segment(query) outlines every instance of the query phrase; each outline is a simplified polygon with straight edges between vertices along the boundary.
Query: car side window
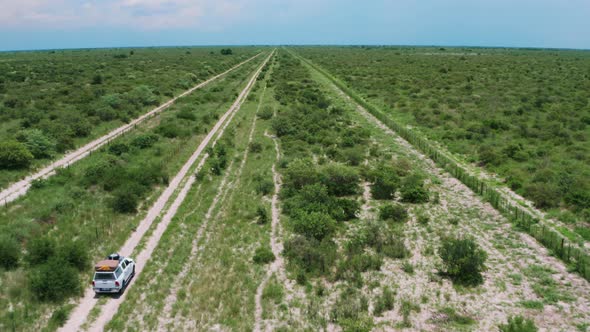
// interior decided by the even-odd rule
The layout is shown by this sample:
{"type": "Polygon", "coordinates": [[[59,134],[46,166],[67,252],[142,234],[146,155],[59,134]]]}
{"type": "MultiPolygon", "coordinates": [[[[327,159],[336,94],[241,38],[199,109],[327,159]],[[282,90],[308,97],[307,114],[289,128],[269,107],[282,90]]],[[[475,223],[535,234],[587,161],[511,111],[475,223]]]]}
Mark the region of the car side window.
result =
{"type": "Polygon", "coordinates": [[[121,275],[122,272],[121,267],[119,267],[115,270],[115,274],[117,278],[121,275]]]}
{"type": "Polygon", "coordinates": [[[122,266],[124,270],[127,266],[127,261],[123,261],[122,266]]]}

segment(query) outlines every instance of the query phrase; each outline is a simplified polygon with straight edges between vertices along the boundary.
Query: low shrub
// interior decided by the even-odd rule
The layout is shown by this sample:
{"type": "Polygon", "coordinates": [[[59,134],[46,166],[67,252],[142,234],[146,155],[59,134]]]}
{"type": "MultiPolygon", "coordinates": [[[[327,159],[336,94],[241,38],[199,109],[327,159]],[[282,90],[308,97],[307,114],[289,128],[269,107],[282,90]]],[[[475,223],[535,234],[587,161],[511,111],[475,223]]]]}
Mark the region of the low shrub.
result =
{"type": "Polygon", "coordinates": [[[506,324],[500,324],[498,327],[501,332],[534,332],[538,331],[538,330],[533,321],[529,319],[525,319],[525,318],[519,315],[520,316],[510,316],[506,324]]]}
{"type": "Polygon", "coordinates": [[[275,260],[275,257],[271,249],[265,246],[260,246],[262,247],[257,248],[253,257],[253,259],[254,263],[259,264],[266,264],[271,262],[275,260]]]}
{"type": "Polygon", "coordinates": [[[25,259],[29,264],[33,266],[38,265],[45,263],[52,257],[56,254],[56,248],[57,246],[55,241],[47,237],[37,237],[39,238],[34,238],[28,242],[27,247],[27,253],[25,259]]]}
{"type": "Polygon", "coordinates": [[[424,186],[424,182],[420,176],[416,175],[409,175],[403,180],[400,190],[402,201],[412,203],[424,203],[428,202],[429,198],[429,194],[428,190],[424,186]]]}
{"type": "Polygon", "coordinates": [[[21,249],[20,245],[14,237],[7,235],[2,235],[0,238],[0,267],[9,270],[17,267],[18,265],[21,254],[21,249]]]}
{"type": "Polygon", "coordinates": [[[396,173],[394,168],[388,165],[383,164],[368,172],[368,180],[372,183],[371,190],[372,198],[380,200],[387,200],[392,199],[400,184],[400,180],[396,173]]]}
{"type": "Polygon", "coordinates": [[[336,260],[337,254],[337,247],[333,241],[325,239],[321,242],[313,238],[309,239],[303,236],[297,235],[285,242],[284,250],[284,254],[290,263],[303,273],[303,277],[305,278],[305,273],[320,274],[324,274],[329,273],[336,260]]]}
{"type": "Polygon", "coordinates": [[[127,144],[123,143],[115,143],[111,145],[110,145],[108,149],[109,153],[113,154],[114,155],[119,156],[124,153],[126,153],[129,151],[129,147],[127,144]]]}
{"type": "Polygon", "coordinates": [[[132,190],[124,187],[115,191],[111,200],[111,206],[114,211],[121,213],[134,213],[137,211],[137,207],[139,203],[139,198],[137,194],[132,190]]]}
{"type": "Polygon", "coordinates": [[[143,134],[136,137],[131,141],[131,145],[140,149],[143,149],[148,148],[152,146],[158,141],[159,138],[160,137],[154,134],[143,134]]]}
{"type": "Polygon", "coordinates": [[[265,207],[260,205],[260,207],[259,205],[256,212],[257,218],[258,225],[259,224],[266,224],[269,220],[269,218],[267,210],[265,207]]]}
{"type": "Polygon", "coordinates": [[[250,144],[249,151],[252,153],[260,153],[262,151],[263,147],[261,143],[257,142],[253,142],[250,144]]]}
{"type": "Polygon", "coordinates": [[[78,295],[81,290],[78,270],[73,267],[58,257],[54,257],[48,261],[30,270],[29,275],[27,279],[33,295],[39,300],[53,302],[61,302],[74,295],[78,295]]]}
{"type": "Polygon", "coordinates": [[[274,113],[271,107],[269,106],[265,106],[258,112],[258,116],[260,119],[267,120],[271,119],[273,117],[274,113]]]}
{"type": "Polygon", "coordinates": [[[274,182],[270,179],[266,177],[260,177],[262,176],[258,177],[255,177],[255,183],[256,181],[255,188],[257,193],[260,194],[265,195],[263,196],[268,195],[273,192],[274,186],[274,182]]]}
{"type": "Polygon", "coordinates": [[[483,283],[483,278],[482,273],[485,269],[485,263],[487,255],[472,239],[456,238],[447,238],[442,240],[442,245],[438,252],[446,269],[445,273],[450,276],[452,280],[458,283],[468,285],[477,285],[483,283]]]}
{"type": "Polygon", "coordinates": [[[388,287],[383,287],[382,291],[380,296],[376,298],[374,305],[374,309],[373,311],[376,316],[381,316],[382,313],[388,311],[393,310],[394,306],[394,292],[388,287]]]}
{"type": "Polygon", "coordinates": [[[379,215],[380,219],[384,220],[388,220],[396,222],[403,222],[407,221],[408,217],[408,213],[406,209],[402,205],[396,204],[386,204],[381,206],[379,210],[379,215]]]}

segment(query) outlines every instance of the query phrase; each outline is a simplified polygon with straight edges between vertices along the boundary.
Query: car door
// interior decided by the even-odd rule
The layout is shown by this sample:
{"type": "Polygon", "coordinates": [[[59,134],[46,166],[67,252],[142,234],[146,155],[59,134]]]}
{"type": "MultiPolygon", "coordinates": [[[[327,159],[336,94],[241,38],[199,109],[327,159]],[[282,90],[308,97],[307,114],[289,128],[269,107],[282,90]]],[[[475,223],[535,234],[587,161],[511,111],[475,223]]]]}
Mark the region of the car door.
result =
{"type": "Polygon", "coordinates": [[[130,273],[129,270],[127,262],[127,260],[123,260],[122,264],[121,264],[123,271],[123,278],[125,281],[128,280],[129,274],[130,273]]]}

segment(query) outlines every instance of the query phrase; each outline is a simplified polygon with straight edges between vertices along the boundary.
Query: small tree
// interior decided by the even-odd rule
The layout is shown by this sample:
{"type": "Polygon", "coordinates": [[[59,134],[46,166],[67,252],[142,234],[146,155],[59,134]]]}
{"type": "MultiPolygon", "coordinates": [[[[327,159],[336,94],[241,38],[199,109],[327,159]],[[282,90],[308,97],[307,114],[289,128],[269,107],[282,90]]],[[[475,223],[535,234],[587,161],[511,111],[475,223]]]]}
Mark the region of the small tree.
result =
{"type": "Polygon", "coordinates": [[[320,240],[332,233],[336,227],[336,222],[327,214],[319,212],[313,212],[309,213],[305,212],[299,212],[292,220],[293,225],[295,232],[303,235],[309,238],[313,238],[320,240]]]}
{"type": "Polygon", "coordinates": [[[485,262],[487,255],[472,239],[454,238],[443,239],[441,248],[439,250],[439,254],[442,260],[446,270],[446,274],[450,276],[452,280],[458,283],[468,285],[477,285],[483,283],[483,278],[482,273],[485,269],[485,262]]]}
{"type": "Polygon", "coordinates": [[[34,157],[24,144],[18,142],[12,141],[0,143],[0,168],[9,169],[20,168],[24,168],[28,167],[31,161],[34,157]]]}
{"type": "Polygon", "coordinates": [[[323,167],[321,171],[321,182],[327,187],[328,191],[331,195],[340,196],[351,195],[356,194],[359,190],[359,176],[353,168],[334,163],[323,167]]]}
{"type": "Polygon", "coordinates": [[[30,289],[35,296],[41,301],[61,302],[69,297],[80,293],[80,283],[78,271],[73,267],[59,258],[60,257],[56,257],[30,271],[28,280],[30,289]]]}
{"type": "Polygon", "coordinates": [[[21,132],[17,135],[17,139],[25,145],[35,158],[40,158],[51,157],[55,151],[56,147],[56,142],[52,139],[46,136],[41,130],[37,129],[29,129],[21,132]]]}

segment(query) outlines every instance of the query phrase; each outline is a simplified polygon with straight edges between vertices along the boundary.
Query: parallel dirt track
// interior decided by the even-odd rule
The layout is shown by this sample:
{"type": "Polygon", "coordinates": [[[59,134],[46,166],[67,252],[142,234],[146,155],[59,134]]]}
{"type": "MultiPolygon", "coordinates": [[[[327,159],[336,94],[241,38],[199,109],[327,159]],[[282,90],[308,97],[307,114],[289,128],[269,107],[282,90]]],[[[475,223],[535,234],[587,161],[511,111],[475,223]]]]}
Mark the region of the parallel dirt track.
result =
{"type": "MultiPolygon", "coordinates": [[[[201,143],[193,154],[170,183],[166,189],[151,208],[136,230],[119,251],[124,256],[131,255],[142,239],[152,224],[164,210],[168,202],[184,180],[184,185],[147,241],[145,247],[135,258],[138,264],[136,270],[136,278],[140,276],[143,269],[157,245],[161,237],[192,186],[196,180],[195,176],[191,175],[186,179],[189,172],[197,160],[203,155],[203,157],[199,163],[198,168],[202,167],[208,155],[203,153],[205,149],[217,134],[216,140],[220,138],[228,123],[246,99],[256,80],[261,70],[266,64],[274,53],[273,51],[258,68],[246,86],[229,109],[219,120],[201,143]]],[[[88,288],[78,306],[72,311],[70,318],[60,331],[80,331],[90,312],[98,302],[98,298],[94,293],[92,289],[88,288]]],[[[133,281],[120,297],[111,299],[102,307],[99,316],[91,324],[89,331],[102,331],[106,325],[110,321],[125,298],[128,291],[133,285],[133,281]]]]}
{"type": "Polygon", "coordinates": [[[67,154],[60,159],[54,162],[33,174],[26,177],[22,180],[12,184],[7,188],[0,192],[0,204],[6,205],[26,193],[30,187],[32,182],[39,179],[47,178],[54,174],[57,169],[66,167],[86,157],[93,151],[108,143],[112,140],[130,130],[147,119],[159,113],[173,105],[175,101],[203,87],[227,74],[261,55],[260,53],[240,63],[224,72],[212,77],[184,92],[178,96],[171,99],[165,103],[126,124],[91,142],[67,154]]]}

